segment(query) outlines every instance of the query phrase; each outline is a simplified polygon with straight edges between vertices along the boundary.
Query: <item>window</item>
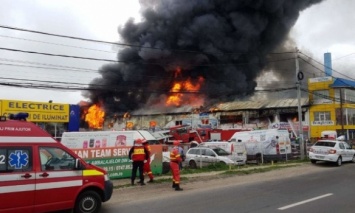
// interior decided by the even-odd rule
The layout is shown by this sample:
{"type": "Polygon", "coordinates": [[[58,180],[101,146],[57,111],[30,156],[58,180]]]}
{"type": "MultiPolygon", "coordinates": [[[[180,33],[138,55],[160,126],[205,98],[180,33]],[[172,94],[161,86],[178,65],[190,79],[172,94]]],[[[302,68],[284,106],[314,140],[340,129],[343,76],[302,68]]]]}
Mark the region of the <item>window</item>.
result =
{"type": "Polygon", "coordinates": [[[322,112],[314,112],[314,121],[330,121],[331,119],[330,112],[328,111],[324,111],[322,112]]]}
{"type": "Polygon", "coordinates": [[[75,158],[73,157],[65,151],[59,148],[55,147],[40,147],[39,149],[42,171],[53,170],[73,170],[75,165],[75,158]]]}
{"type": "Polygon", "coordinates": [[[346,119],[347,117],[347,123],[345,122],[346,125],[355,125],[355,109],[349,108],[348,107],[343,115],[345,118],[344,119],[344,120],[346,120],[345,117],[346,119]]]}
{"type": "Polygon", "coordinates": [[[336,125],[342,125],[342,124],[346,125],[347,120],[346,119],[346,110],[345,108],[341,109],[342,108],[337,108],[335,109],[336,115],[336,125]]]}
{"type": "Polygon", "coordinates": [[[313,103],[315,104],[332,103],[331,97],[329,95],[329,90],[315,90],[317,91],[313,91],[313,103]]]}
{"type": "Polygon", "coordinates": [[[215,153],[211,150],[209,149],[206,150],[206,155],[209,156],[216,157],[215,153]]]}
{"type": "Polygon", "coordinates": [[[315,146],[320,146],[329,147],[333,147],[337,144],[334,142],[320,141],[316,143],[315,146]]]}
{"type": "Polygon", "coordinates": [[[344,103],[354,103],[355,99],[355,90],[351,89],[344,89],[344,96],[346,96],[342,99],[344,99],[344,103]]]}
{"type": "Polygon", "coordinates": [[[341,149],[345,149],[345,147],[343,143],[339,143],[339,148],[341,149]]]}
{"type": "Polygon", "coordinates": [[[0,150],[0,172],[16,172],[31,171],[32,169],[32,152],[31,147],[1,147],[0,150]]]}

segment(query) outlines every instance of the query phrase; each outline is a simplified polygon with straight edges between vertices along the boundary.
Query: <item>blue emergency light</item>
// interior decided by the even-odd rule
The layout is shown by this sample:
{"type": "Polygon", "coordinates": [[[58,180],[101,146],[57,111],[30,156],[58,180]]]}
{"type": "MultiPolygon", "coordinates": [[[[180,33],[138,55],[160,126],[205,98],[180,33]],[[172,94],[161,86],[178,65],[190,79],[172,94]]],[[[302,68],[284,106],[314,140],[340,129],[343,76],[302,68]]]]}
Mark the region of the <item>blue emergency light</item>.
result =
{"type": "Polygon", "coordinates": [[[28,119],[29,114],[24,112],[19,112],[21,113],[13,114],[9,114],[9,119],[14,120],[22,120],[26,121],[27,117],[28,119]]]}

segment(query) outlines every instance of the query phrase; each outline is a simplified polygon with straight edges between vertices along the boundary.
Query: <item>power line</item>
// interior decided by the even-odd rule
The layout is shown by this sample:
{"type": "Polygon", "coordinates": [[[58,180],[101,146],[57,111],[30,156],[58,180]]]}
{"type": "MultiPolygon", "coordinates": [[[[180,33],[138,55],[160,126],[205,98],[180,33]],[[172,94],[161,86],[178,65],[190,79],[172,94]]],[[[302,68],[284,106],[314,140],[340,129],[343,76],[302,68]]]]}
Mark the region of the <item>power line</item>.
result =
{"type": "MultiPolygon", "coordinates": [[[[37,31],[28,29],[13,27],[12,26],[0,25],[0,28],[2,28],[20,31],[33,33],[45,35],[50,36],[65,38],[78,40],[91,42],[107,44],[114,45],[132,47],[146,49],[163,50],[167,50],[175,52],[194,53],[209,53],[207,52],[189,50],[177,49],[162,48],[150,47],[138,45],[128,44],[115,42],[111,42],[99,40],[71,36],[49,33],[41,31],[37,31]]],[[[244,52],[243,53],[231,52],[229,53],[223,52],[219,54],[223,54],[228,55],[230,54],[232,55],[239,54],[252,54],[244,52]]],[[[271,54],[294,54],[294,52],[276,52],[274,53],[268,53],[271,54]]]]}
{"type": "Polygon", "coordinates": [[[43,52],[29,51],[16,49],[6,48],[0,47],[0,50],[4,50],[17,52],[28,53],[36,54],[50,56],[63,57],[68,58],[83,59],[97,61],[113,62],[115,63],[120,61],[111,60],[107,59],[102,59],[86,57],[74,56],[58,54],[44,53],[43,52]]]}
{"type": "Polygon", "coordinates": [[[351,53],[346,55],[333,59],[332,61],[338,60],[344,58],[355,54],[355,53],[351,53]]]}
{"type": "Polygon", "coordinates": [[[325,67],[326,68],[330,69],[335,72],[345,77],[354,81],[355,81],[354,79],[349,76],[346,75],[339,72],[335,70],[331,67],[327,66],[320,62],[305,54],[301,52],[299,53],[307,57],[308,58],[310,58],[317,63],[325,67]]]}
{"type": "Polygon", "coordinates": [[[81,49],[95,51],[110,53],[116,53],[117,55],[117,51],[109,51],[101,50],[90,48],[81,47],[77,46],[62,44],[48,42],[35,40],[22,38],[14,37],[10,36],[0,35],[0,37],[15,39],[21,40],[34,42],[53,45],[59,46],[63,46],[68,47],[81,49]]]}
{"type": "MultiPolygon", "coordinates": [[[[105,59],[87,57],[73,56],[70,55],[56,54],[47,53],[34,51],[30,51],[17,49],[7,48],[0,47],[0,50],[12,51],[16,52],[27,53],[43,55],[50,56],[61,57],[79,59],[89,60],[98,61],[102,61],[116,63],[138,64],[147,65],[160,65],[165,66],[169,64],[145,62],[131,62],[115,60],[105,59]]],[[[199,67],[220,66],[228,66],[230,65],[239,66],[251,64],[259,64],[259,62],[252,63],[246,62],[244,63],[222,63],[208,64],[194,65],[194,67],[199,67]]],[[[280,62],[281,61],[294,60],[293,56],[292,58],[273,60],[275,61],[268,61],[264,63],[280,62]]]]}

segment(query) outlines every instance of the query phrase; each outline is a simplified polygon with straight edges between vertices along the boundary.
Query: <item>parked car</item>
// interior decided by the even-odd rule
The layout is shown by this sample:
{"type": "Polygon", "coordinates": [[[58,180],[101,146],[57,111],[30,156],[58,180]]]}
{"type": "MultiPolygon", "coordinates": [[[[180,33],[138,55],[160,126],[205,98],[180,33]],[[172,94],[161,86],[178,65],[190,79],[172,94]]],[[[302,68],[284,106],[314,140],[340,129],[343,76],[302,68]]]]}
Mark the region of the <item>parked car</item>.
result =
{"type": "Polygon", "coordinates": [[[312,163],[314,164],[318,161],[334,162],[338,165],[336,166],[341,166],[343,161],[344,162],[350,162],[348,161],[355,163],[355,150],[347,143],[342,141],[332,140],[321,140],[319,141],[318,141],[310,148],[309,153],[309,157],[312,163]]]}
{"type": "Polygon", "coordinates": [[[191,168],[196,168],[199,166],[205,166],[216,163],[230,164],[233,165],[237,162],[233,160],[233,156],[225,150],[218,147],[214,148],[211,148],[199,146],[199,147],[190,148],[186,153],[186,158],[184,162],[191,168]]]}
{"type": "MultiPolygon", "coordinates": [[[[300,146],[299,141],[299,140],[295,138],[291,138],[291,144],[292,154],[294,158],[299,158],[301,154],[300,146]]],[[[308,156],[309,151],[312,145],[313,145],[309,140],[305,140],[304,143],[305,148],[304,151],[305,149],[305,154],[308,156]]]]}

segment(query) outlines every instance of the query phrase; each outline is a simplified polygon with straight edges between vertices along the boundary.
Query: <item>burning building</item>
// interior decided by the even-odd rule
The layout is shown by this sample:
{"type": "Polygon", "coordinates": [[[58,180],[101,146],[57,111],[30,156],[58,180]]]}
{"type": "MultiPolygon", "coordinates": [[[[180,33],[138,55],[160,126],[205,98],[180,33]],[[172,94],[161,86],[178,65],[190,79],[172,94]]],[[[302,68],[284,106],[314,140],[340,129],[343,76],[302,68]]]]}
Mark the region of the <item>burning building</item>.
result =
{"type": "Polygon", "coordinates": [[[268,63],[268,55],[284,42],[291,28],[295,23],[301,11],[314,4],[321,2],[321,0],[205,0],[141,0],[143,21],[136,24],[133,19],[128,20],[125,25],[119,28],[121,38],[126,47],[118,53],[117,63],[108,64],[100,68],[101,77],[94,79],[91,83],[89,92],[83,94],[95,104],[100,103],[105,112],[110,115],[121,114],[137,110],[162,109],[169,108],[173,110],[186,106],[197,108],[227,101],[233,101],[245,96],[252,95],[257,85],[255,80],[268,63]]]}

